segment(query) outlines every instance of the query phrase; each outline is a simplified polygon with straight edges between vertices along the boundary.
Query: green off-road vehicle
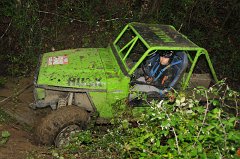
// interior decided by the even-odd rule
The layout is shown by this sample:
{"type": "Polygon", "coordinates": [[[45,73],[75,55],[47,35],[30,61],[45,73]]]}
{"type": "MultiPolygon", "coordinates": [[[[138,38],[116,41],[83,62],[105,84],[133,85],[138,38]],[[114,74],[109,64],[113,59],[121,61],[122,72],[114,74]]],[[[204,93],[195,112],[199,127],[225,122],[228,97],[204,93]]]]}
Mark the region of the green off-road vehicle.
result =
{"type": "MultiPolygon", "coordinates": [[[[185,36],[177,31],[174,27],[169,25],[147,24],[133,22],[125,26],[114,42],[110,44],[107,48],[83,48],[50,52],[42,55],[40,59],[39,64],[35,78],[35,91],[34,89],[35,101],[34,108],[52,107],[52,111],[47,114],[36,127],[36,134],[39,141],[44,144],[54,144],[60,146],[69,135],[71,131],[85,129],[90,120],[103,119],[110,119],[114,116],[113,104],[120,100],[128,100],[131,88],[135,81],[134,76],[135,71],[140,68],[146,59],[154,53],[158,51],[168,50],[179,51],[183,53],[181,56],[186,62],[182,65],[178,65],[178,69],[174,81],[170,87],[174,87],[179,81],[188,64],[188,72],[181,85],[182,90],[187,89],[194,68],[200,55],[204,55],[206,59],[214,79],[217,83],[217,78],[207,51],[193,43],[185,36]]],[[[128,109],[127,103],[125,108],[128,109]]]]}

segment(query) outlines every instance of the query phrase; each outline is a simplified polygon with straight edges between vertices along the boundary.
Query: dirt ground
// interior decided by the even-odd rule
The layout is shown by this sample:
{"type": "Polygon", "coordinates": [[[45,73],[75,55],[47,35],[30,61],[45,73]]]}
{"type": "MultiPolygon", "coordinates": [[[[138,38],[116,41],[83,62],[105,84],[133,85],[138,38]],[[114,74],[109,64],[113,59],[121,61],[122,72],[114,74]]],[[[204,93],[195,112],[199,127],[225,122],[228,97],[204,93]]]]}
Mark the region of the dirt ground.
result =
{"type": "Polygon", "coordinates": [[[50,154],[48,151],[47,147],[39,146],[37,146],[34,142],[33,138],[33,134],[27,131],[24,131],[21,126],[10,124],[12,125],[7,125],[3,124],[5,125],[0,125],[0,132],[2,132],[4,130],[8,131],[11,135],[6,143],[1,146],[0,147],[0,159],[36,159],[51,158],[50,154]]]}
{"type": "Polygon", "coordinates": [[[37,145],[34,139],[34,135],[32,130],[35,124],[41,116],[41,111],[32,110],[28,105],[33,102],[33,86],[30,84],[34,81],[32,77],[27,78],[22,78],[18,80],[14,79],[9,79],[7,83],[4,88],[0,88],[0,108],[10,115],[10,116],[14,117],[13,122],[6,122],[0,123],[0,133],[5,130],[9,132],[11,136],[10,136],[8,141],[0,147],[0,159],[34,159],[38,158],[45,159],[52,158],[50,152],[47,147],[37,145]]]}

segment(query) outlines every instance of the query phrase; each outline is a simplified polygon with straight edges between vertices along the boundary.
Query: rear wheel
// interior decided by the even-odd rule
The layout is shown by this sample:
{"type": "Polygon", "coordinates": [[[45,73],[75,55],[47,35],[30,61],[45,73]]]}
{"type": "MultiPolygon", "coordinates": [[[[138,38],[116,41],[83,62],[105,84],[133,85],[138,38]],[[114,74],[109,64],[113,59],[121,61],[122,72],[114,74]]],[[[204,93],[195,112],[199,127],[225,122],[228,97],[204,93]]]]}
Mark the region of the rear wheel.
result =
{"type": "Polygon", "coordinates": [[[87,123],[89,119],[89,114],[84,110],[83,109],[76,106],[67,106],[60,108],[57,110],[53,111],[49,114],[40,120],[35,130],[36,138],[39,143],[47,145],[55,144],[56,147],[60,147],[65,144],[67,143],[70,138],[71,134],[73,134],[82,130],[86,129],[87,123]]]}

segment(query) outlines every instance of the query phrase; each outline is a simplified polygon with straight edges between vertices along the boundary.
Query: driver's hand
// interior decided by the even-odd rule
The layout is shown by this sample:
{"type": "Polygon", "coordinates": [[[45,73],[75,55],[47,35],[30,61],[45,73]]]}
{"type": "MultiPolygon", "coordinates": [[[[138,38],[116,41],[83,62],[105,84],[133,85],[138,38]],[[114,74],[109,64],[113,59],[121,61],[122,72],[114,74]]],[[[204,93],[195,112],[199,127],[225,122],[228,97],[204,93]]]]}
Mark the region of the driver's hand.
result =
{"type": "Polygon", "coordinates": [[[146,76],[145,79],[147,83],[151,83],[153,80],[153,78],[151,77],[146,76]]]}

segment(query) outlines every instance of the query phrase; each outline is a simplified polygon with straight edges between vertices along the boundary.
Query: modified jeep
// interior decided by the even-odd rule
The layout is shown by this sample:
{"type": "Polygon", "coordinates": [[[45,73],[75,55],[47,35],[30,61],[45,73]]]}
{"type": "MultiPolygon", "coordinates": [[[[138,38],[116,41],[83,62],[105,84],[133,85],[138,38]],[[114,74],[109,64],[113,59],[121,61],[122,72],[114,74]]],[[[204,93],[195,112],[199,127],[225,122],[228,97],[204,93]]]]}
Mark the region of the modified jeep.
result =
{"type": "MultiPolygon", "coordinates": [[[[174,80],[169,87],[175,87],[181,80],[181,90],[187,88],[195,66],[198,60],[200,55],[204,55],[209,66],[213,79],[217,82],[218,80],[207,51],[190,41],[187,37],[180,33],[172,26],[168,25],[148,24],[133,22],[127,24],[115,40],[106,48],[83,48],[49,52],[41,55],[35,77],[34,84],[35,85],[34,94],[35,98],[34,109],[40,108],[51,107],[52,110],[37,124],[36,132],[37,140],[44,144],[54,144],[58,146],[64,143],[64,138],[67,138],[72,131],[85,129],[90,120],[105,119],[110,119],[114,116],[113,104],[120,100],[127,100],[131,91],[131,87],[136,82],[135,75],[135,71],[140,68],[145,61],[154,53],[158,51],[169,50],[181,52],[182,62],[177,67],[174,80]],[[188,72],[184,79],[180,79],[188,66],[188,72]]],[[[129,109],[126,103],[126,109],[129,109]]]]}

